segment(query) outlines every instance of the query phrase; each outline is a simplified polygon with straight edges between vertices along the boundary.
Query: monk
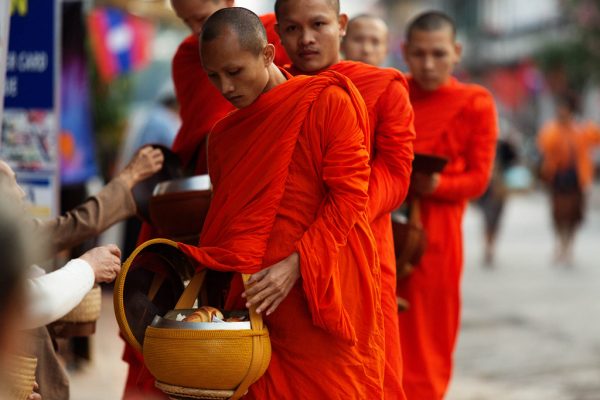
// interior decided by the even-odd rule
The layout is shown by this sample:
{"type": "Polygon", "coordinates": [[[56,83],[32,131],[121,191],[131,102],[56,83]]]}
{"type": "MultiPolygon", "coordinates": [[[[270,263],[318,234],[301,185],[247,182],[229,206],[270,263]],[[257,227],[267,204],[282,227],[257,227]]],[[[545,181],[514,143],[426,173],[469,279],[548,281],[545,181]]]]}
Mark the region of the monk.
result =
{"type": "Polygon", "coordinates": [[[346,60],[358,61],[375,66],[382,66],[387,58],[389,41],[389,30],[386,23],[380,18],[367,14],[362,14],[349,20],[346,35],[342,38],[341,49],[346,60]]]}
{"type": "Polygon", "coordinates": [[[381,266],[381,301],[385,320],[386,352],[385,388],[387,399],[404,399],[401,383],[402,365],[398,328],[396,290],[396,267],[391,222],[391,214],[404,200],[408,190],[413,156],[412,142],[415,136],[413,124],[413,112],[409,100],[406,80],[398,70],[384,69],[354,61],[339,61],[339,42],[345,33],[348,17],[340,13],[339,0],[278,0],[275,4],[275,11],[278,21],[277,30],[292,64],[289,70],[292,74],[316,74],[328,69],[339,72],[351,79],[360,92],[366,103],[370,121],[370,130],[368,134],[373,144],[370,161],[372,169],[369,185],[369,199],[368,210],[371,227],[376,239],[381,266]]]}
{"type": "Polygon", "coordinates": [[[201,37],[203,67],[212,83],[237,110],[218,122],[210,133],[208,144],[208,164],[214,195],[198,246],[180,244],[180,248],[204,268],[252,274],[247,291],[233,283],[228,303],[257,308],[268,326],[272,345],[272,357],[267,373],[249,388],[247,399],[381,399],[384,361],[383,317],[380,305],[379,276],[376,247],[366,212],[370,171],[367,110],[359,93],[347,78],[332,71],[313,77],[293,77],[273,65],[274,46],[267,43],[266,33],[257,16],[244,8],[227,8],[214,13],[205,24],[201,37]]]}
{"type": "Polygon", "coordinates": [[[467,201],[482,195],[488,184],[494,159],[497,133],[497,120],[493,98],[488,91],[477,85],[461,83],[450,75],[460,59],[461,47],[455,40],[455,26],[451,18],[440,12],[434,11],[420,15],[408,26],[404,54],[412,75],[409,79],[410,96],[415,112],[415,126],[418,133],[415,143],[415,152],[431,154],[447,158],[449,162],[441,175],[428,176],[415,173],[411,189],[421,194],[421,219],[429,241],[426,252],[410,277],[399,284],[398,294],[410,303],[410,311],[399,314],[403,359],[406,366],[404,373],[404,388],[409,399],[432,400],[443,398],[452,372],[452,360],[460,318],[460,282],[463,262],[462,221],[467,201]]]}
{"type": "MultiPolygon", "coordinates": [[[[177,15],[192,32],[179,46],[173,60],[172,73],[177,99],[180,106],[180,113],[182,124],[173,144],[172,149],[180,158],[185,169],[192,174],[207,174],[207,159],[206,144],[207,136],[214,124],[234,109],[210,83],[201,63],[198,37],[207,18],[215,11],[235,5],[233,0],[171,0],[171,5],[177,15]]],[[[123,358],[130,366],[125,398],[134,399],[138,396],[143,396],[149,392],[162,395],[155,390],[152,377],[143,365],[142,356],[126,345],[125,353],[123,358]]],[[[260,17],[267,31],[267,36],[270,43],[280,43],[274,28],[276,20],[274,14],[268,14],[260,17]]],[[[138,240],[139,245],[157,235],[149,224],[144,224],[138,240]]],[[[289,63],[285,50],[278,44],[276,44],[276,65],[283,65],[289,63]]]]}
{"type": "MultiPolygon", "coordinates": [[[[177,98],[180,105],[180,110],[182,125],[173,145],[173,149],[180,157],[184,166],[197,174],[206,174],[206,136],[215,123],[234,108],[220,95],[217,90],[211,86],[206,75],[201,66],[198,36],[206,19],[213,13],[220,9],[234,6],[234,0],[171,0],[172,7],[177,15],[188,27],[192,33],[180,45],[173,59],[172,72],[177,98]]],[[[260,17],[267,30],[268,39],[270,43],[280,43],[274,30],[275,20],[274,14],[268,14],[260,17]]],[[[276,44],[276,64],[282,66],[290,62],[282,46],[276,44]]]]}

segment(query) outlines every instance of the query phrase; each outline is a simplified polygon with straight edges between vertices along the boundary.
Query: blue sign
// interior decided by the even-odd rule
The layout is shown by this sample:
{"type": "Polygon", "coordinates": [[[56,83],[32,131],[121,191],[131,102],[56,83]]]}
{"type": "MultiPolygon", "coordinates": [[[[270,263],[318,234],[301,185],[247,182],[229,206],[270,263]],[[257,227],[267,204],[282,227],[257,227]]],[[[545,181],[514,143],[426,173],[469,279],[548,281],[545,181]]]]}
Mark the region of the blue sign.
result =
{"type": "Polygon", "coordinates": [[[8,52],[7,59],[7,72],[5,84],[5,109],[15,108],[36,109],[54,109],[55,89],[55,56],[54,49],[56,41],[55,22],[55,1],[41,0],[19,0],[17,3],[25,6],[15,7],[11,16],[8,52]]]}

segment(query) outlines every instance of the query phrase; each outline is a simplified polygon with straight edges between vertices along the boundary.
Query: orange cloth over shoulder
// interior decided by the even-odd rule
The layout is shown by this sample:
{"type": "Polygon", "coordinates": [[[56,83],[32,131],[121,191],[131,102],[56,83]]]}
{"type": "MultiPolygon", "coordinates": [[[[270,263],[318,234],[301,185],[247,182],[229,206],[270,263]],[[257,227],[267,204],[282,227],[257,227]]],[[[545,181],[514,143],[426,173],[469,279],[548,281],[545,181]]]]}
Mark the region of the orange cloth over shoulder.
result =
{"type": "MultiPolygon", "coordinates": [[[[172,76],[179,105],[182,124],[173,144],[172,149],[180,158],[185,168],[197,174],[207,174],[207,158],[206,139],[214,124],[235,109],[211,83],[207,75],[202,67],[199,46],[199,40],[197,36],[190,34],[180,45],[174,57],[172,65],[172,76]]],[[[161,395],[154,387],[153,380],[149,373],[143,366],[142,356],[126,345],[125,352],[123,359],[130,364],[130,369],[126,389],[126,399],[133,399],[146,393],[161,395]]],[[[260,17],[267,32],[268,41],[276,45],[276,54],[275,63],[282,66],[290,62],[287,55],[279,40],[278,36],[274,30],[275,20],[275,14],[267,14],[260,17]]],[[[156,233],[149,224],[144,224],[138,239],[138,245],[156,236],[156,233]]]]}
{"type": "MultiPolygon", "coordinates": [[[[355,84],[366,103],[370,122],[369,136],[373,144],[370,155],[371,173],[369,185],[369,216],[372,230],[376,240],[381,264],[381,278],[382,305],[385,321],[386,347],[386,376],[385,383],[386,399],[403,399],[404,395],[401,388],[402,364],[398,327],[396,293],[396,266],[390,213],[401,205],[405,198],[408,190],[413,156],[412,144],[415,137],[413,109],[410,104],[406,79],[399,71],[388,68],[381,68],[358,62],[343,61],[328,68],[347,76],[355,84]]],[[[290,72],[294,74],[302,74],[291,66],[290,72]]]]}
{"type": "MultiPolygon", "coordinates": [[[[294,78],[264,94],[252,105],[231,114],[216,125],[209,138],[209,164],[214,196],[201,238],[201,246],[180,246],[203,267],[226,271],[253,273],[275,264],[296,251],[300,257],[301,279],[274,313],[265,317],[273,348],[272,360],[266,374],[249,389],[248,399],[324,399],[328,398],[377,399],[382,397],[384,353],[383,318],[379,303],[379,272],[374,240],[369,228],[367,212],[369,165],[364,131],[369,127],[363,100],[348,79],[332,71],[319,76],[294,78]]],[[[240,298],[238,292],[230,295],[240,298]]]]}
{"type": "Polygon", "coordinates": [[[434,400],[443,398],[452,372],[452,361],[460,319],[460,281],[463,263],[462,218],[468,200],[479,196],[485,191],[491,174],[495,152],[497,133],[497,121],[494,102],[489,92],[480,86],[463,84],[452,78],[449,82],[436,91],[428,92],[421,90],[413,79],[409,79],[410,96],[415,113],[416,138],[414,151],[446,157],[449,162],[442,174],[439,186],[435,192],[421,200],[422,222],[427,233],[428,247],[420,263],[409,278],[399,285],[398,294],[409,301],[411,306],[408,311],[399,315],[403,357],[406,367],[404,371],[404,388],[409,399],[421,399],[434,400]]]}
{"type": "Polygon", "coordinates": [[[574,121],[570,124],[566,125],[556,121],[551,121],[543,126],[538,137],[538,147],[542,155],[542,174],[550,183],[557,172],[567,168],[574,162],[576,167],[580,186],[584,190],[590,186],[594,179],[594,164],[592,158],[592,151],[594,147],[600,146],[600,128],[596,125],[590,122],[581,123],[574,121]]]}

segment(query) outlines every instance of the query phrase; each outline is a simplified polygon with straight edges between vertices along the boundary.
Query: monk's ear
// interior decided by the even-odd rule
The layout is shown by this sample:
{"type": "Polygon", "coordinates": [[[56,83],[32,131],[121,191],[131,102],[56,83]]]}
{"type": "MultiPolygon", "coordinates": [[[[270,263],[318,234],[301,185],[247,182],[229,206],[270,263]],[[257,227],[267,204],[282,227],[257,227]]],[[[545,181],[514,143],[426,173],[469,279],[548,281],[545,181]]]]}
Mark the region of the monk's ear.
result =
{"type": "Polygon", "coordinates": [[[270,66],[274,61],[275,55],[275,46],[269,43],[264,47],[263,52],[264,63],[266,67],[270,66]]]}
{"type": "Polygon", "coordinates": [[[341,13],[338,18],[338,20],[340,31],[340,36],[343,37],[345,36],[347,31],[347,27],[349,19],[347,14],[341,13]]]}
{"type": "Polygon", "coordinates": [[[455,42],[454,45],[454,50],[456,59],[455,61],[456,63],[460,62],[460,61],[462,57],[463,47],[461,43],[457,42],[455,42]]]}

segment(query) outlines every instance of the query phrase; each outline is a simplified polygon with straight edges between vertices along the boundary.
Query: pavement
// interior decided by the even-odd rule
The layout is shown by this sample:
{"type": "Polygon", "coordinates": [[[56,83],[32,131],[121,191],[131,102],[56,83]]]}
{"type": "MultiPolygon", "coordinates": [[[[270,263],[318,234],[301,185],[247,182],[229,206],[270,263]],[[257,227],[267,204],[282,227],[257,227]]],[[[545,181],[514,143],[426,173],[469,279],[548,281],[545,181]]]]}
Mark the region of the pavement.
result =
{"type": "MultiPolygon", "coordinates": [[[[591,197],[588,218],[577,239],[575,265],[571,267],[556,265],[552,262],[553,242],[547,196],[540,192],[516,195],[509,200],[498,243],[496,262],[492,268],[483,267],[482,220],[478,210],[472,207],[468,210],[464,226],[466,249],[466,261],[463,282],[463,307],[462,326],[455,358],[455,374],[446,400],[600,400],[600,323],[597,319],[600,315],[600,187],[596,187],[591,197]]],[[[117,336],[118,329],[112,309],[112,296],[105,292],[102,316],[92,343],[93,361],[80,371],[71,373],[72,400],[104,400],[121,399],[127,367],[120,359],[124,343],[117,336]]]]}

